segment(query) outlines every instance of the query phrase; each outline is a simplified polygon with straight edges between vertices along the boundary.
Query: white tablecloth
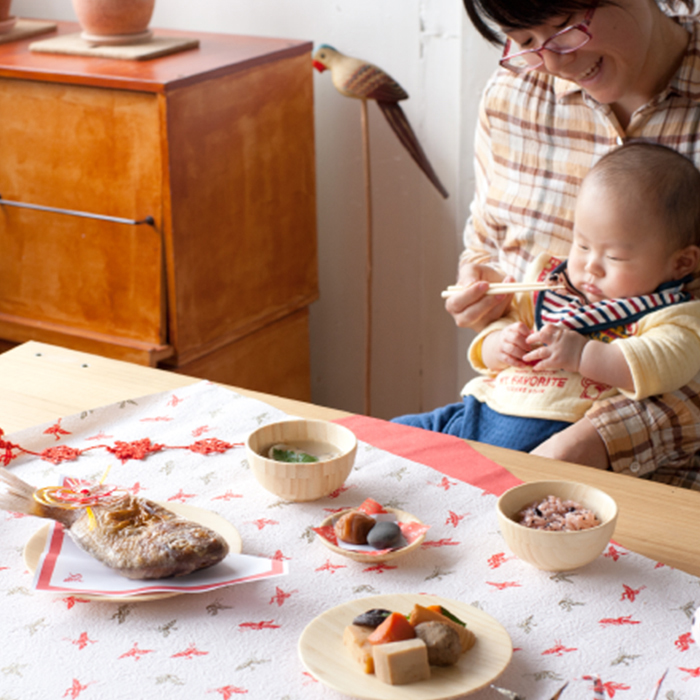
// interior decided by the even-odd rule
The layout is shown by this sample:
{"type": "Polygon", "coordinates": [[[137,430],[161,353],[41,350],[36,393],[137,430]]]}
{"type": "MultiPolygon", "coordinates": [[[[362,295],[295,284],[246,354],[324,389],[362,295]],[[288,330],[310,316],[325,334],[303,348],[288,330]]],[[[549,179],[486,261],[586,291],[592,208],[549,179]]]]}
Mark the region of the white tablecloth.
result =
{"type": "MultiPolygon", "coordinates": [[[[514,643],[513,661],[496,684],[518,691],[526,700],[547,700],[567,680],[571,681],[561,700],[592,700],[591,682],[582,677],[599,675],[607,697],[622,700],[651,700],[658,680],[668,670],[659,698],[681,700],[700,699],[700,651],[690,635],[690,616],[700,601],[699,579],[656,563],[614,544],[594,563],[576,572],[557,574],[538,571],[513,557],[500,536],[494,510],[496,496],[430,468],[361,443],[354,469],[344,488],[332,498],[297,504],[283,502],[261,488],[248,470],[243,447],[204,456],[188,447],[206,438],[239,443],[258,425],[287,417],[275,408],[205,382],[187,388],[127,401],[5,437],[0,453],[12,471],[36,486],[54,485],[60,474],[99,480],[111,464],[108,481],[155,500],[186,503],[217,512],[239,529],[245,553],[286,560],[290,571],[285,577],[149,602],[105,602],[35,591],[21,555],[26,542],[44,523],[35,518],[0,512],[0,700],[17,700],[149,698],[155,700],[249,697],[293,700],[342,697],[308,675],[297,656],[297,641],[306,624],[326,609],[361,596],[399,592],[429,593],[466,602],[482,609],[504,624],[514,643]],[[360,504],[367,497],[412,513],[431,526],[421,550],[387,565],[359,564],[331,552],[320,543],[312,528],[332,511],[360,504]],[[146,440],[163,447],[140,459],[120,459],[106,448],[146,440]],[[75,460],[54,464],[39,455],[59,445],[83,451],[75,460]],[[7,447],[8,442],[36,454],[7,447]]],[[[485,689],[471,696],[478,700],[500,698],[493,689],[485,689]]]]}

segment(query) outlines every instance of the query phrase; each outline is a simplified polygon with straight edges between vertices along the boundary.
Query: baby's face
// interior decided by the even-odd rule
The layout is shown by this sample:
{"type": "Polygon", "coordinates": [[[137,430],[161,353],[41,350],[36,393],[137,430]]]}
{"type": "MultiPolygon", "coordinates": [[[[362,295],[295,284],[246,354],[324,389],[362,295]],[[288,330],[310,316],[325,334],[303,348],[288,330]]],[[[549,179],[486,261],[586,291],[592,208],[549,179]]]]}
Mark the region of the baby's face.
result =
{"type": "Polygon", "coordinates": [[[574,286],[585,294],[590,303],[605,299],[635,296],[652,292],[662,283],[674,279],[675,270],[673,256],[663,224],[648,204],[633,196],[625,196],[623,188],[607,189],[594,179],[586,182],[580,192],[575,212],[574,235],[568,263],[569,276],[574,286]]]}

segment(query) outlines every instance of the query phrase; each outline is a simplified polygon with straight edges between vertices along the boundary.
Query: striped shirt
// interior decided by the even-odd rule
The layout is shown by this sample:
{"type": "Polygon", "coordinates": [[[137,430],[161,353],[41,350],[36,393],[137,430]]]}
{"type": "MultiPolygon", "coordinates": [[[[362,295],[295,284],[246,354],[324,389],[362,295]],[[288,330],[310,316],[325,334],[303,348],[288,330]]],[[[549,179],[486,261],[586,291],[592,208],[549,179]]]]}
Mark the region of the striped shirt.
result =
{"type": "MultiPolygon", "coordinates": [[[[488,83],[481,103],[475,145],[476,191],[464,234],[465,248],[460,261],[492,265],[521,281],[529,264],[543,251],[566,258],[571,242],[575,202],[582,179],[597,160],[629,138],[655,141],[689,156],[700,168],[700,20],[679,18],[691,37],[682,64],[666,89],[634,114],[624,130],[609,106],[597,103],[574,83],[535,71],[518,76],[500,68],[488,83]]],[[[595,405],[587,415],[605,441],[613,470],[700,488],[700,473],[685,473],[700,447],[700,384],[693,383],[676,392],[641,402],[615,398],[595,405]]]]}

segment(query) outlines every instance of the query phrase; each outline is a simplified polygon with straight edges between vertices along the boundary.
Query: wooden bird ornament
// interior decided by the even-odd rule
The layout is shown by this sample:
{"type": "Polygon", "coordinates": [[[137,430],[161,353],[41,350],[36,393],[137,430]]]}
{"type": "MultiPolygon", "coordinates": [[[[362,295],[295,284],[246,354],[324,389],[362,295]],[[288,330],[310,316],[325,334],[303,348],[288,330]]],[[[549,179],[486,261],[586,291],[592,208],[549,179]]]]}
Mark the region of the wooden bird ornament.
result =
{"type": "Polygon", "coordinates": [[[447,192],[434,171],[402,109],[398,102],[408,98],[406,91],[391,77],[384,71],[371,63],[345,55],[328,45],[321,45],[313,56],[313,66],[321,72],[327,69],[331,70],[331,77],[333,84],[340,93],[346,96],[363,100],[375,100],[395,134],[411,156],[444,198],[449,197],[447,192]]]}

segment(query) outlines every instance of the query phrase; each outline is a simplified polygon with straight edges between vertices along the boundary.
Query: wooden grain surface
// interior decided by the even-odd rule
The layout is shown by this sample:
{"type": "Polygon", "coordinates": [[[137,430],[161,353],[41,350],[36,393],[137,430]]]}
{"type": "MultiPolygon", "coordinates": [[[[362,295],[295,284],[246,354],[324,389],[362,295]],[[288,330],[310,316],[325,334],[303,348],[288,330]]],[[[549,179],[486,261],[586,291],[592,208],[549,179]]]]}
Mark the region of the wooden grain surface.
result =
{"type": "Polygon", "coordinates": [[[167,157],[170,175],[169,210],[173,225],[165,225],[170,341],[177,348],[178,364],[183,365],[230,342],[269,322],[310,304],[318,295],[317,269],[313,98],[310,56],[302,55],[173,91],[167,98],[167,157]]]}
{"type": "MultiPolygon", "coordinates": [[[[48,55],[29,51],[30,39],[0,45],[0,76],[15,78],[23,77],[50,82],[92,85],[156,93],[162,93],[191,83],[242,70],[287,56],[293,56],[311,52],[312,44],[309,40],[281,39],[249,36],[167,30],[152,27],[155,36],[182,37],[194,37],[200,39],[200,46],[196,49],[146,61],[129,61],[81,56],[48,55]]],[[[71,34],[81,31],[76,22],[57,22],[57,34],[71,34]]]]}
{"type": "MultiPolygon", "coordinates": [[[[180,371],[304,399],[310,396],[307,306],[318,297],[313,99],[310,41],[172,31],[166,34],[199,40],[199,48],[145,62],[36,53],[22,40],[0,48],[0,133],[0,194],[5,200],[137,220],[152,216],[156,224],[134,226],[0,205],[0,337],[7,341],[39,340],[153,366],[166,357],[180,371]],[[290,348],[280,349],[278,329],[287,318],[290,348]]],[[[58,37],[77,31],[77,24],[58,22],[58,37]]]]}
{"type": "Polygon", "coordinates": [[[218,347],[205,355],[171,366],[168,359],[161,366],[186,375],[201,377],[223,384],[234,384],[258,391],[269,393],[275,392],[281,396],[309,402],[311,381],[309,359],[310,342],[309,333],[309,312],[306,307],[298,311],[287,314],[222,347],[218,347]]]}
{"type": "Polygon", "coordinates": [[[153,215],[157,228],[146,225],[134,226],[13,207],[0,206],[0,312],[33,321],[62,324],[73,329],[112,335],[156,345],[167,341],[164,320],[165,292],[162,277],[163,244],[160,232],[162,179],[159,109],[155,95],[17,80],[0,80],[0,153],[0,194],[7,200],[137,220],[153,215]]]}
{"type": "MultiPolygon", "coordinates": [[[[30,341],[0,355],[0,427],[8,433],[113,402],[189,385],[196,382],[196,378],[149,368],[30,341]]],[[[614,539],[622,545],[660,562],[700,577],[700,493],[553,460],[547,460],[518,452],[472,443],[474,448],[525,481],[558,478],[579,481],[602,488],[616,500],[620,511],[614,539]]],[[[294,416],[333,420],[351,415],[346,412],[262,393],[236,389],[241,393],[258,398],[294,416]]]]}

